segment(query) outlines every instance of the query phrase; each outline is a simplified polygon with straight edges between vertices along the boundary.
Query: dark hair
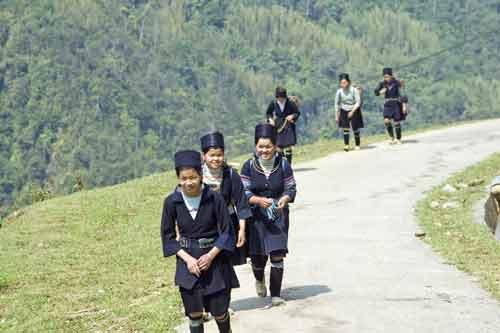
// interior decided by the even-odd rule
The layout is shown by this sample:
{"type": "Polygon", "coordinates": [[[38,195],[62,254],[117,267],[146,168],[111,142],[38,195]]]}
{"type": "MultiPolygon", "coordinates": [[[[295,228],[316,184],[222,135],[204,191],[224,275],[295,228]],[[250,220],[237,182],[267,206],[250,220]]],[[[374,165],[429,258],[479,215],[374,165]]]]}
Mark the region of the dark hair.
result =
{"type": "Polygon", "coordinates": [[[199,175],[201,177],[203,176],[201,166],[200,168],[196,167],[178,167],[180,168],[175,168],[176,173],[177,177],[179,177],[182,170],[190,169],[194,169],[199,175]]]}
{"type": "Polygon", "coordinates": [[[339,76],[339,81],[345,80],[349,82],[350,83],[351,81],[349,75],[350,74],[345,73],[341,73],[339,76]]]}
{"type": "Polygon", "coordinates": [[[207,147],[203,149],[202,150],[203,154],[205,154],[212,149],[221,149],[224,153],[225,149],[226,148],[219,146],[209,146],[211,147],[207,147]]]}
{"type": "Polygon", "coordinates": [[[264,136],[262,137],[256,137],[255,140],[255,145],[257,145],[259,140],[262,139],[269,139],[273,145],[276,145],[276,136],[264,136]]]}
{"type": "Polygon", "coordinates": [[[276,87],[275,96],[277,99],[278,97],[287,98],[287,92],[285,88],[281,86],[276,87]]]}

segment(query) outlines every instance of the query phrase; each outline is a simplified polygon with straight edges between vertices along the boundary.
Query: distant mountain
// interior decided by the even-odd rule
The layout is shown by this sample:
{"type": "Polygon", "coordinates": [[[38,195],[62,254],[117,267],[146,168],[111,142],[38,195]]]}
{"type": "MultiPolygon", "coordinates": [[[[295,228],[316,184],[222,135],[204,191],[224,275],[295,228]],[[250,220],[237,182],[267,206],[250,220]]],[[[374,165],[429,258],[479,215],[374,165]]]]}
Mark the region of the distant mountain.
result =
{"type": "Polygon", "coordinates": [[[499,54],[500,48],[500,3],[489,0],[372,1],[294,0],[282,1],[260,0],[173,0],[169,1],[81,0],[50,1],[2,0],[0,7],[0,215],[15,207],[50,196],[72,192],[77,182],[87,187],[110,185],[166,169],[170,166],[173,152],[180,147],[197,147],[199,135],[217,128],[226,134],[230,153],[234,155],[251,149],[253,124],[263,120],[264,109],[278,83],[303,99],[300,142],[311,142],[321,137],[336,137],[337,131],[331,119],[332,100],[339,72],[349,72],[355,81],[365,87],[365,111],[369,133],[381,132],[380,101],[375,100],[372,91],[384,66],[394,66],[398,76],[405,79],[413,111],[408,126],[417,127],[422,124],[500,116],[499,54]]]}

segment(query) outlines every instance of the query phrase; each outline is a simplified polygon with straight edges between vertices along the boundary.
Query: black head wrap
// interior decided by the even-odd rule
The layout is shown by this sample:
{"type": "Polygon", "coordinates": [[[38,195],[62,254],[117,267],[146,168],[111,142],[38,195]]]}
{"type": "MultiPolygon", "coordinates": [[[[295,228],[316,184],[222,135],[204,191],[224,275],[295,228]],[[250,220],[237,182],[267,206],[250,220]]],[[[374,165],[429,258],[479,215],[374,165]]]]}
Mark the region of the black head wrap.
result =
{"type": "Polygon", "coordinates": [[[190,150],[182,150],[184,151],[179,151],[175,153],[175,168],[178,173],[181,168],[193,168],[197,170],[201,175],[201,171],[202,163],[201,155],[198,151],[190,150]]]}
{"type": "Polygon", "coordinates": [[[265,138],[270,139],[273,144],[276,144],[276,132],[275,127],[269,124],[258,124],[255,129],[255,144],[257,144],[258,140],[262,138],[265,138]]]}
{"type": "Polygon", "coordinates": [[[203,136],[200,140],[201,142],[201,148],[204,153],[206,153],[209,149],[214,148],[219,148],[224,149],[224,136],[219,132],[214,132],[203,136]]]}

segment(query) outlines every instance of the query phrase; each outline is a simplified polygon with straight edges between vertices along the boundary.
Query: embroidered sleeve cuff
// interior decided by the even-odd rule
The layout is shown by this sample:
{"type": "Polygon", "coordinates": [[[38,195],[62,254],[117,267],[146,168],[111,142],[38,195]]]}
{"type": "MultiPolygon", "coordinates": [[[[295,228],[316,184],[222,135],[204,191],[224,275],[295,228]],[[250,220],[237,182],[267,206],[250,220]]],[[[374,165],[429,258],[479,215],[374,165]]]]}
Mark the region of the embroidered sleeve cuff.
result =
{"type": "Polygon", "coordinates": [[[289,203],[293,203],[295,200],[296,192],[294,191],[286,191],[282,194],[285,195],[286,195],[290,197],[290,199],[289,203]]]}
{"type": "Polygon", "coordinates": [[[218,238],[215,243],[214,246],[221,250],[227,250],[225,251],[233,252],[235,248],[235,240],[233,236],[232,236],[228,233],[222,233],[218,238]]]}
{"type": "Polygon", "coordinates": [[[252,217],[251,209],[249,208],[244,208],[246,209],[238,210],[238,218],[241,219],[248,219],[252,217]]]}
{"type": "Polygon", "coordinates": [[[169,240],[164,243],[163,248],[164,257],[168,257],[171,256],[176,255],[179,250],[181,250],[181,247],[178,241],[176,240],[169,240]]]}

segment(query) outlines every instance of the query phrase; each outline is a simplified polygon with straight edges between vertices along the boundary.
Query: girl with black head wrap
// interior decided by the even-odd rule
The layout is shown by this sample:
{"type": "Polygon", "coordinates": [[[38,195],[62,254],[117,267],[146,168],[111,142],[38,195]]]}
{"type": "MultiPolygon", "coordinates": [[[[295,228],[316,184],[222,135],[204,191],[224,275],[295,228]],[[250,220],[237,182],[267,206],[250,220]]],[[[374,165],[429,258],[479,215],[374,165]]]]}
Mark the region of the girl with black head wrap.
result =
{"type": "Polygon", "coordinates": [[[241,176],[247,197],[252,208],[252,219],[248,226],[248,246],[254,275],[256,282],[256,291],[258,296],[263,297],[267,296],[267,291],[264,272],[267,261],[271,261],[270,284],[270,289],[272,305],[279,305],[284,303],[281,293],[281,288],[284,270],[284,259],[288,252],[289,209],[288,205],[294,201],[296,193],[296,185],[293,171],[287,160],[277,153],[275,128],[268,124],[259,124],[255,130],[255,142],[256,148],[255,155],[244,163],[241,172],[241,176]]]}
{"type": "Polygon", "coordinates": [[[161,221],[161,237],[164,257],[176,256],[176,262],[175,283],[179,288],[186,316],[190,319],[190,333],[204,333],[203,313],[205,309],[212,314],[221,333],[230,333],[231,329],[228,311],[231,295],[231,289],[240,286],[227,252],[233,252],[235,247],[234,233],[226,204],[223,197],[202,184],[202,167],[201,154],[196,151],[178,151],[175,155],[175,168],[179,183],[178,187],[165,199],[163,209],[161,221]]]}
{"type": "Polygon", "coordinates": [[[394,77],[392,68],[383,68],[383,81],[381,81],[375,90],[375,96],[384,96],[385,99],[384,104],[384,110],[383,114],[385,127],[391,139],[391,144],[401,144],[402,134],[401,121],[405,120],[407,111],[406,106],[407,98],[402,99],[401,90],[403,87],[403,81],[398,80],[394,77]],[[394,121],[394,127],[392,126],[394,121]]]}

